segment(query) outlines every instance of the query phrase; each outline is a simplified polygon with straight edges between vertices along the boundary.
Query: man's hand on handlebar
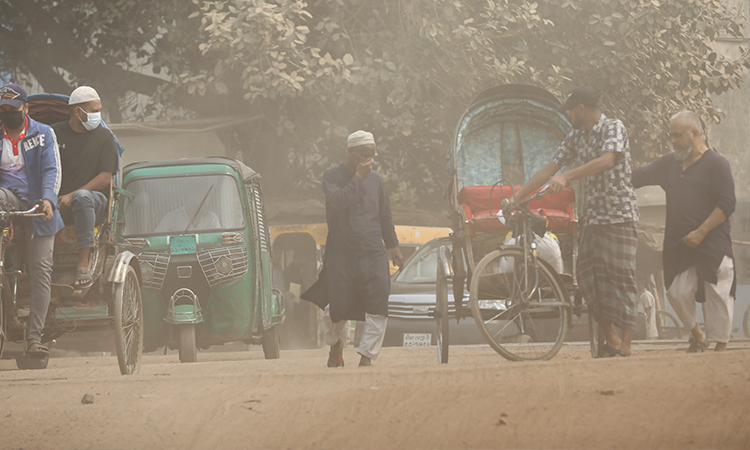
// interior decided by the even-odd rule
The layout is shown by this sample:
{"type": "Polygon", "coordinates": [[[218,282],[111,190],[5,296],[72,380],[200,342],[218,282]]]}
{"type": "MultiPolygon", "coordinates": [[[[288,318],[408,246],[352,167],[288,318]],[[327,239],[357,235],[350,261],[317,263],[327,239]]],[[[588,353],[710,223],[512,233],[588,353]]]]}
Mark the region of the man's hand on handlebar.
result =
{"type": "Polygon", "coordinates": [[[53,217],[53,210],[51,202],[48,200],[43,200],[42,212],[44,215],[44,220],[46,221],[50,221],[53,217]]]}
{"type": "Polygon", "coordinates": [[[549,188],[550,193],[555,194],[560,192],[569,185],[569,181],[564,173],[552,177],[549,183],[549,188]]]}

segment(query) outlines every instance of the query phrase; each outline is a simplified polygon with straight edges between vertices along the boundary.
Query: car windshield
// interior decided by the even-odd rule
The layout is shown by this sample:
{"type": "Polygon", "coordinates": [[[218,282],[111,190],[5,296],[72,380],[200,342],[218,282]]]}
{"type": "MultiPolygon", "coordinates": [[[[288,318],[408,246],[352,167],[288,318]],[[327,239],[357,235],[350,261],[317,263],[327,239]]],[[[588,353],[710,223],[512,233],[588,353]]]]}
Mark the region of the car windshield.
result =
{"type": "Polygon", "coordinates": [[[131,203],[126,201],[122,236],[167,235],[181,234],[186,231],[190,233],[240,229],[244,227],[243,210],[238,185],[234,177],[227,174],[195,175],[188,177],[143,178],[131,180],[124,189],[135,195],[131,203]]]}
{"type": "Polygon", "coordinates": [[[416,254],[408,261],[403,269],[397,276],[395,281],[405,283],[435,283],[437,270],[437,250],[441,245],[445,245],[450,251],[451,245],[449,241],[431,241],[418,250],[416,254]]]}

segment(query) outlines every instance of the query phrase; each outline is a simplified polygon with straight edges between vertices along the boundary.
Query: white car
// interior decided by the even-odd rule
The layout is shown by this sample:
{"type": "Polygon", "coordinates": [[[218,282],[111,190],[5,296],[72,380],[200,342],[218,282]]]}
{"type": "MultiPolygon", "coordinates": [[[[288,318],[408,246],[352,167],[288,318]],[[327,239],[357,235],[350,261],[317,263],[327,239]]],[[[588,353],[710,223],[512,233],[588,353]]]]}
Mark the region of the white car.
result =
{"type": "MultiPolygon", "coordinates": [[[[436,345],[436,337],[437,325],[434,316],[436,300],[437,251],[442,245],[451,248],[450,238],[438,238],[426,243],[407,260],[403,268],[392,276],[389,303],[389,315],[384,342],[384,346],[421,346],[436,345]]],[[[450,345],[473,344],[485,344],[484,338],[480,335],[472,316],[458,320],[450,319],[450,345]]],[[[449,285],[448,292],[449,311],[455,310],[451,285],[449,285]]],[[[467,306],[469,294],[465,291],[463,302],[467,306]]]]}

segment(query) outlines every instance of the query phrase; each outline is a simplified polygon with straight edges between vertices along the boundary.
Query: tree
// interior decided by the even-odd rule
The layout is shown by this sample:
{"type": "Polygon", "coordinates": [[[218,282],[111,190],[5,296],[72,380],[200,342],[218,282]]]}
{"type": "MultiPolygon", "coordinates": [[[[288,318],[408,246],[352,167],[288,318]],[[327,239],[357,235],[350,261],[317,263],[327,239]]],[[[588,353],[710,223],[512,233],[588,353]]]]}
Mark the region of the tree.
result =
{"type": "Polygon", "coordinates": [[[0,71],[33,76],[47,92],[68,93],[79,84],[95,85],[105,100],[112,121],[119,122],[121,117],[119,105],[127,92],[153,96],[166,83],[171,82],[171,75],[187,69],[189,63],[200,58],[195,30],[200,23],[187,17],[196,9],[191,3],[178,0],[165,0],[146,2],[127,0],[94,3],[89,0],[64,0],[55,2],[42,0],[0,0],[0,9],[3,13],[0,23],[0,71]],[[158,75],[164,68],[168,73],[165,78],[158,75]]]}
{"type": "MultiPolygon", "coordinates": [[[[253,127],[237,129],[225,139],[243,151],[247,162],[264,174],[270,191],[292,188],[302,196],[316,195],[321,171],[343,157],[345,135],[359,128],[373,130],[379,142],[379,169],[398,203],[428,207],[439,205],[447,176],[444,157],[460,115],[477,92],[497,84],[516,82],[540,85],[561,96],[571,88],[584,83],[604,91],[605,111],[627,123],[635,161],[643,163],[668,150],[664,130],[669,116],[685,107],[699,112],[706,123],[718,122],[722,116],[708,96],[740,87],[742,71],[749,66],[747,53],[735,59],[716,54],[710,45],[719,34],[740,37],[742,18],[731,13],[720,0],[551,0],[538,3],[526,0],[253,0],[135,2],[122,0],[101,5],[81,0],[40,1],[0,0],[13,8],[2,28],[26,36],[40,35],[65,57],[49,55],[23,59],[23,69],[41,79],[50,71],[69,84],[97,73],[116,81],[114,92],[131,91],[151,94],[156,112],[181,107],[195,115],[262,114],[264,120],[253,127]],[[61,48],[59,33],[67,32],[73,49],[61,48]],[[150,67],[166,80],[142,74],[143,67],[150,67]],[[136,70],[142,77],[115,77],[136,70]],[[78,65],[62,64],[77,57],[78,65]],[[89,63],[93,69],[76,70],[89,63]]],[[[15,61],[4,41],[0,45],[0,64],[5,67],[15,61]]]]}

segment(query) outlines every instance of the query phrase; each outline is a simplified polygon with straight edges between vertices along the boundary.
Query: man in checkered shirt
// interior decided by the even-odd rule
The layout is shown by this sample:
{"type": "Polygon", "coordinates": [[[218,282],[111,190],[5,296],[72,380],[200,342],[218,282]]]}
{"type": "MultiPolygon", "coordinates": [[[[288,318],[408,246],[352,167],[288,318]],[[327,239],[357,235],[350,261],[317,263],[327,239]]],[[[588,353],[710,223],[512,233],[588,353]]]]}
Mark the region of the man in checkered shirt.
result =
{"type": "Polygon", "coordinates": [[[516,199],[523,199],[549,181],[549,188],[552,193],[559,192],[573,180],[580,179],[584,198],[580,221],[583,228],[580,239],[577,272],[578,283],[591,314],[595,317],[607,341],[601,350],[600,356],[629,356],[631,339],[636,325],[637,297],[635,259],[637,239],[636,226],[639,216],[634,189],[631,180],[631,162],[627,132],[621,120],[607,118],[601,111],[599,94],[590,87],[579,87],[572,91],[560,110],[566,113],[573,129],[565,139],[550,162],[532,177],[516,194],[516,199]],[[576,167],[561,174],[556,173],[564,166],[576,167]],[[615,327],[622,329],[622,339],[618,334],[615,327]]]}

